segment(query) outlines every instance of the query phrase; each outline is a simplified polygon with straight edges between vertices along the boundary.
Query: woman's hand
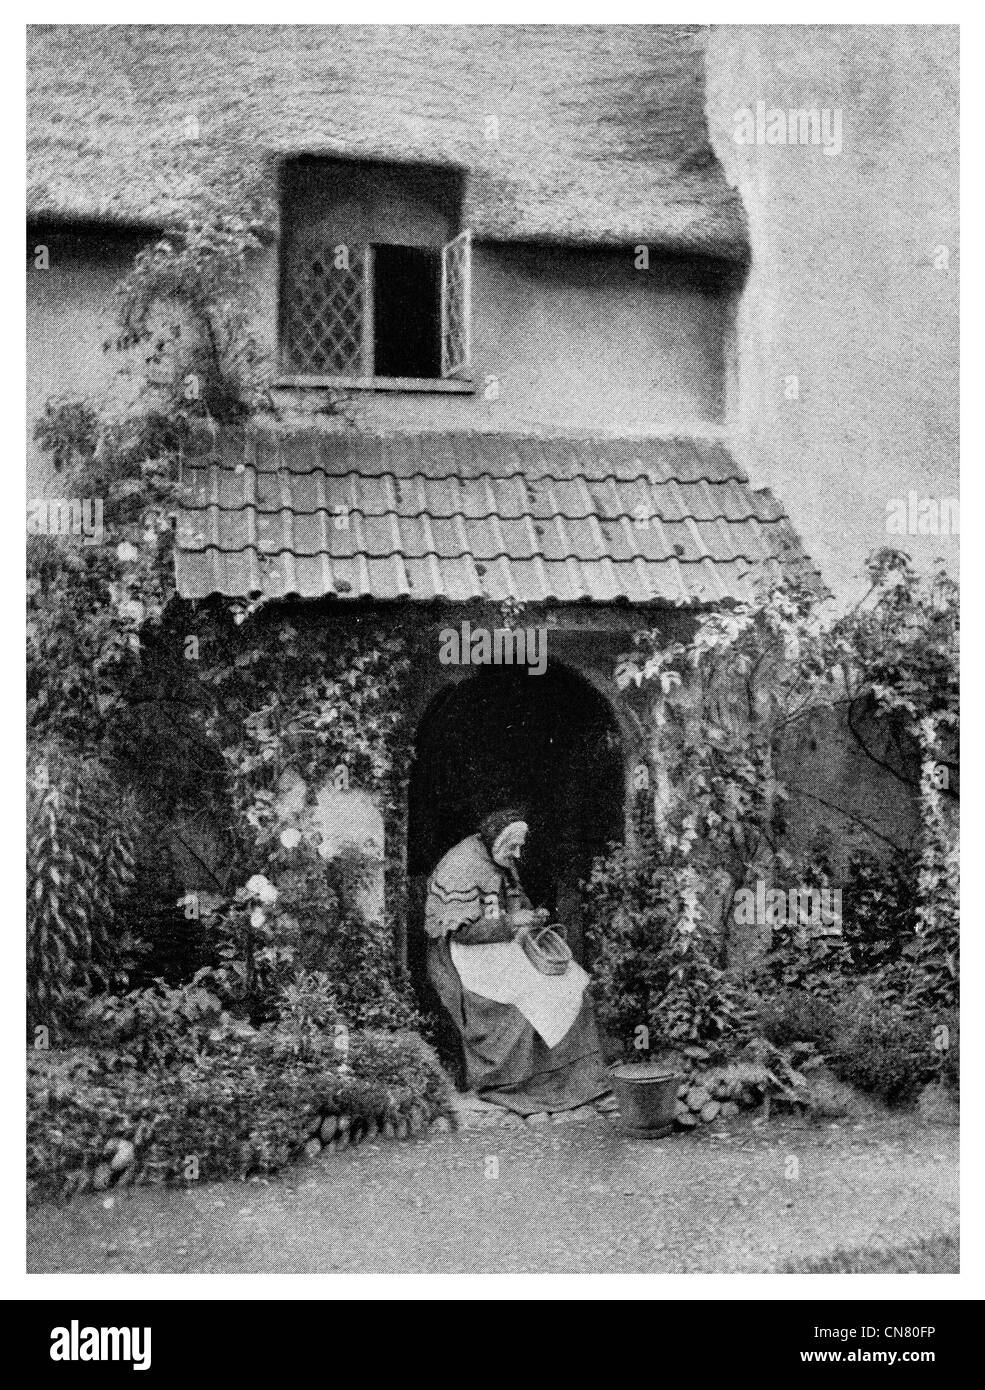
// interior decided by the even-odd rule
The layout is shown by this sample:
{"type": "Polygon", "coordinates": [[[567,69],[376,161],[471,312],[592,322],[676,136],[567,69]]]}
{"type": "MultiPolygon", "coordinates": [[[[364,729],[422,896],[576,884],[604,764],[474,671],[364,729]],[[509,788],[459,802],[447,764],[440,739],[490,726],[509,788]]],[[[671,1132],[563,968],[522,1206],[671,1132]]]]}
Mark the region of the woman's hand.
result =
{"type": "Polygon", "coordinates": [[[537,909],[518,909],[511,914],[511,921],[516,928],[516,935],[525,934],[546,922],[549,918],[550,914],[548,910],[543,908],[537,909]]]}

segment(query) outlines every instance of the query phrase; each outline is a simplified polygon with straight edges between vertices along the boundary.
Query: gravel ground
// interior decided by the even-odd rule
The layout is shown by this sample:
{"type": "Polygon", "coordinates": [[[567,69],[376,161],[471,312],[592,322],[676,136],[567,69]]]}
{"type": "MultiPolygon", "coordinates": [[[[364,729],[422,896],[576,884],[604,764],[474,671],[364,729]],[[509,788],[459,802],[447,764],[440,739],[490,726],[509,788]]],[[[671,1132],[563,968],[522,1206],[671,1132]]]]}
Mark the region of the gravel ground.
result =
{"type": "Polygon", "coordinates": [[[889,1246],[958,1230],[958,1130],[905,1117],[853,1125],[743,1122],[726,1132],[677,1135],[659,1142],[626,1139],[608,1117],[594,1115],[570,1124],[433,1134],[406,1143],[378,1142],[323,1158],[269,1180],[233,1181],[181,1190],[144,1188],[34,1209],[28,1215],[28,1272],[743,1272],[778,1270],[786,1261],[874,1243],[889,1246]]]}

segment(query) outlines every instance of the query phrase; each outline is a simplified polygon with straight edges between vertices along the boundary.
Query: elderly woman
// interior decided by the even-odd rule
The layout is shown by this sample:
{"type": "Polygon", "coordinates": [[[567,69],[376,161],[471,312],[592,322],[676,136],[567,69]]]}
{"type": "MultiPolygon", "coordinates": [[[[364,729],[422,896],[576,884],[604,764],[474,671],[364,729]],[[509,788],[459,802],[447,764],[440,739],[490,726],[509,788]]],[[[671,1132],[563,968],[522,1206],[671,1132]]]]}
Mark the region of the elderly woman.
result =
{"type": "Polygon", "coordinates": [[[522,948],[522,936],[548,919],[546,910],[533,910],[519,882],[517,863],[529,830],[520,812],[512,809],[492,813],[478,830],[444,855],[428,882],[425,919],[428,940],[428,972],[464,1043],[467,1084],[485,1099],[523,1114],[574,1108],[604,1094],[609,1089],[590,1001],[585,992],[589,976],[573,961],[563,975],[540,974],[522,948]]]}

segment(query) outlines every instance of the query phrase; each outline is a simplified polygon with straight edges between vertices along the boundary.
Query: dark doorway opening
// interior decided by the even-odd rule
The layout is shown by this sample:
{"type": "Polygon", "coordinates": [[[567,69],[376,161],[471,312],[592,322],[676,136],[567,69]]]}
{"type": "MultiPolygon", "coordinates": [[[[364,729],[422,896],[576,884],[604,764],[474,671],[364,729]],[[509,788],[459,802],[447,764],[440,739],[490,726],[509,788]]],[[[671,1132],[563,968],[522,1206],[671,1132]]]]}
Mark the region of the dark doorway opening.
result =
{"type": "Polygon", "coordinates": [[[440,376],[440,252],[433,249],[398,245],[375,245],[374,251],[374,370],[376,375],[391,377],[433,378],[440,376]]]}
{"type": "Polygon", "coordinates": [[[423,915],[426,880],[443,854],[475,829],[481,817],[497,807],[519,803],[526,808],[530,831],[521,866],[521,881],[535,905],[546,907],[569,927],[569,941],[578,959],[584,961],[580,882],[589,874],[593,858],[610,842],[624,837],[624,767],[619,729],[606,701],[586,680],[554,662],[542,676],[530,676],[524,667],[486,666],[474,676],[439,693],[420,721],[409,789],[408,864],[409,891],[408,968],[424,1006],[436,1007],[426,975],[423,915]]]}

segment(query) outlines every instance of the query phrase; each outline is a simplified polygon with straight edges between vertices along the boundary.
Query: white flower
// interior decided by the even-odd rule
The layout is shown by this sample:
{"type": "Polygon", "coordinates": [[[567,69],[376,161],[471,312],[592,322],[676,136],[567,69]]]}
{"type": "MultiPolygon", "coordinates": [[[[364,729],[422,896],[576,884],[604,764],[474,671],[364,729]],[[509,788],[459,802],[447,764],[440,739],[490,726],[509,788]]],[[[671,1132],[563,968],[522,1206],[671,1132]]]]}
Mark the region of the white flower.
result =
{"type": "Polygon", "coordinates": [[[269,905],[274,903],[278,895],[278,890],[264,875],[255,874],[248,880],[246,887],[251,896],[259,898],[261,902],[269,905]]]}
{"type": "Polygon", "coordinates": [[[280,834],[280,841],[283,847],[290,850],[296,847],[300,842],[302,838],[301,832],[295,828],[286,828],[280,834]]]}
{"type": "Polygon", "coordinates": [[[136,547],[130,541],[123,541],[116,547],[117,559],[124,563],[131,563],[139,560],[139,553],[136,547]]]}
{"type": "Polygon", "coordinates": [[[261,907],[255,907],[250,916],[250,923],[251,927],[257,930],[262,927],[266,919],[264,911],[261,907]]]}
{"type": "Polygon", "coordinates": [[[129,599],[121,604],[119,610],[121,614],[138,624],[143,622],[146,614],[145,606],[141,601],[134,599],[129,599]]]}

